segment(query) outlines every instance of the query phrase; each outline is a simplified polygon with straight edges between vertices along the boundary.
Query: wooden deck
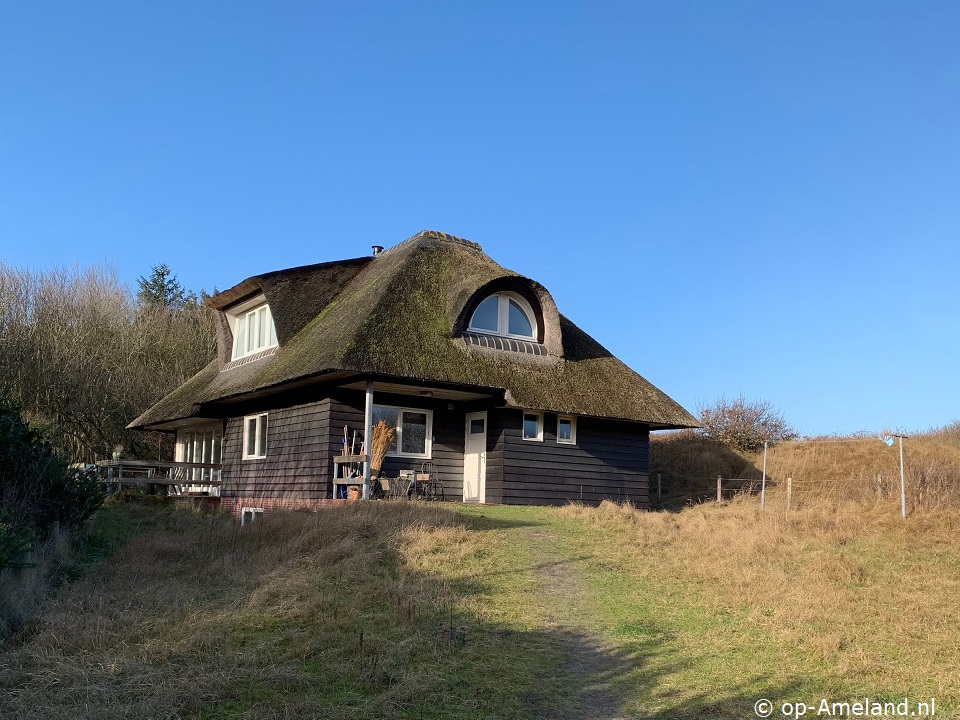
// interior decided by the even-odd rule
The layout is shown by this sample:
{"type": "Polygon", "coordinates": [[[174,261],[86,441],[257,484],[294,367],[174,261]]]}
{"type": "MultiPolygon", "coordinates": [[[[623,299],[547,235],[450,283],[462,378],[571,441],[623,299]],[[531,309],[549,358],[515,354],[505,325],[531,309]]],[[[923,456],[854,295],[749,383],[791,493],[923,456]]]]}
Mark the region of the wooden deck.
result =
{"type": "Polygon", "coordinates": [[[138,460],[121,460],[98,461],[95,466],[106,484],[116,484],[118,489],[123,485],[133,485],[139,487],[166,486],[168,495],[190,494],[189,488],[203,488],[207,490],[193,491],[193,494],[210,494],[211,490],[219,491],[222,481],[209,478],[197,480],[195,470],[208,470],[210,476],[215,471],[220,471],[223,466],[219,463],[200,463],[138,460]]]}

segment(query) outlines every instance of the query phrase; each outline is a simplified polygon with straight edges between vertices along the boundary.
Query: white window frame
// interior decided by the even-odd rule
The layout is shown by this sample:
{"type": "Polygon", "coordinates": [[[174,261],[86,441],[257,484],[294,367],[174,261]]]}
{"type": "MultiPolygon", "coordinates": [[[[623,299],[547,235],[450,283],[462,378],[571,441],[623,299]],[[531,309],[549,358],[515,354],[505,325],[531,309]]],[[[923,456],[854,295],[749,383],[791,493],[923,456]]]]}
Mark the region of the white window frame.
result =
{"type": "MultiPolygon", "coordinates": [[[[218,422],[214,424],[205,424],[178,428],[177,432],[175,458],[177,462],[189,462],[207,464],[222,464],[222,453],[223,439],[222,424],[218,422]]],[[[188,483],[202,484],[209,481],[220,481],[221,470],[213,468],[191,468],[187,470],[188,483]]],[[[213,488],[217,491],[211,494],[219,494],[219,488],[213,488]]]]}
{"type": "Polygon", "coordinates": [[[543,413],[539,411],[530,411],[524,410],[521,416],[521,436],[522,440],[530,442],[543,442],[543,432],[544,426],[543,417],[543,413]],[[535,416],[537,420],[538,433],[536,437],[527,437],[525,429],[526,421],[527,416],[535,416]]]}
{"type": "Polygon", "coordinates": [[[257,520],[264,514],[264,508],[260,507],[241,507],[241,527],[245,526],[248,523],[252,523],[257,520]]]}
{"type": "Polygon", "coordinates": [[[263,295],[252,299],[228,310],[227,315],[228,321],[233,337],[233,343],[231,359],[236,360],[278,345],[272,312],[263,295]],[[261,312],[265,313],[265,329],[266,337],[261,345],[258,337],[257,342],[251,344],[250,335],[247,330],[258,329],[257,316],[261,312]],[[240,347],[241,338],[244,342],[244,347],[240,347]]]}
{"type": "Polygon", "coordinates": [[[492,335],[537,342],[539,331],[537,317],[528,301],[520,295],[512,292],[499,292],[489,295],[475,307],[471,316],[468,331],[481,334],[492,335]],[[473,317],[480,306],[491,297],[498,297],[498,327],[496,331],[485,328],[479,328],[472,325],[473,317]],[[531,335],[512,334],[508,332],[509,324],[509,304],[511,300],[517,304],[526,316],[531,326],[531,335]]]}
{"type": "Polygon", "coordinates": [[[558,444],[563,444],[576,445],[577,427],[576,416],[563,414],[559,414],[557,417],[557,425],[556,440],[558,444]],[[563,420],[570,421],[571,435],[570,439],[561,439],[560,434],[560,422],[563,420]]]}
{"type": "Polygon", "coordinates": [[[243,417],[243,437],[242,460],[264,459],[267,455],[267,451],[268,413],[257,413],[259,414],[250,415],[243,417]],[[255,420],[256,427],[253,453],[248,453],[249,431],[250,420],[255,420]]]}
{"type": "Polygon", "coordinates": [[[433,419],[433,411],[429,409],[378,404],[374,404],[374,409],[380,408],[397,411],[397,421],[394,427],[396,450],[388,450],[386,457],[432,459],[433,419]],[[402,417],[405,412],[420,414],[426,414],[425,453],[402,452],[402,417]]]}

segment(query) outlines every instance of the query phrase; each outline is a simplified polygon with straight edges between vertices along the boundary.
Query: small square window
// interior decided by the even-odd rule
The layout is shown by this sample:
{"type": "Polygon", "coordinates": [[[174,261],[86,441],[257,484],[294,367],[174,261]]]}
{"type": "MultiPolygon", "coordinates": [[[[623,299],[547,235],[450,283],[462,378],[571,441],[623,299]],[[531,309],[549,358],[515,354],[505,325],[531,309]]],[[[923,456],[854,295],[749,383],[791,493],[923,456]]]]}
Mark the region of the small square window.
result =
{"type": "Polygon", "coordinates": [[[543,417],[541,413],[534,413],[527,412],[523,413],[522,433],[523,440],[538,441],[542,441],[543,417]]]}
{"type": "Polygon", "coordinates": [[[576,444],[576,418],[572,416],[559,415],[557,427],[557,442],[563,444],[576,444]]]}
{"type": "Polygon", "coordinates": [[[253,522],[257,520],[264,512],[264,508],[259,508],[243,507],[241,511],[241,527],[253,522]]]}
{"type": "Polygon", "coordinates": [[[267,449],[267,413],[264,413],[256,415],[244,417],[243,459],[260,459],[266,457],[267,449]]]}

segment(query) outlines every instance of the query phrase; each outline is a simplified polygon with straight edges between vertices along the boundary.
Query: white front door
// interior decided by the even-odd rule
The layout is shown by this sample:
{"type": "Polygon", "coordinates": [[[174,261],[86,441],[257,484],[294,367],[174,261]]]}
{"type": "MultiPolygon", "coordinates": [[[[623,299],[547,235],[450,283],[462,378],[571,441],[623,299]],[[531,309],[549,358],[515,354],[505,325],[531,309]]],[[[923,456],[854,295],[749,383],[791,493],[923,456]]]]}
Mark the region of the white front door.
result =
{"type": "Polygon", "coordinates": [[[484,411],[466,414],[465,427],[464,473],[463,502],[485,503],[486,452],[487,430],[487,413],[484,411]]]}

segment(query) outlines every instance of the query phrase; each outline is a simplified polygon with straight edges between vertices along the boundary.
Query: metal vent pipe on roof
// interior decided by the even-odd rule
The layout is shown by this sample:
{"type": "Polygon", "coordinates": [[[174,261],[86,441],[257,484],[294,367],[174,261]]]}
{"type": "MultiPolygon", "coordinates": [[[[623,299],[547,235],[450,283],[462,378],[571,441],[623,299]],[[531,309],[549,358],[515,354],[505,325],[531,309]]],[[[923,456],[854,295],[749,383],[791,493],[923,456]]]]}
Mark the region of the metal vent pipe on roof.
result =
{"type": "Polygon", "coordinates": [[[374,257],[376,257],[380,255],[383,251],[384,250],[383,246],[376,245],[372,245],[372,253],[374,257]]]}

